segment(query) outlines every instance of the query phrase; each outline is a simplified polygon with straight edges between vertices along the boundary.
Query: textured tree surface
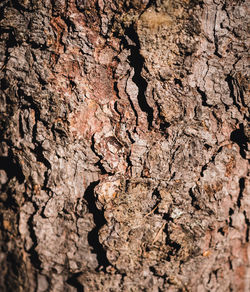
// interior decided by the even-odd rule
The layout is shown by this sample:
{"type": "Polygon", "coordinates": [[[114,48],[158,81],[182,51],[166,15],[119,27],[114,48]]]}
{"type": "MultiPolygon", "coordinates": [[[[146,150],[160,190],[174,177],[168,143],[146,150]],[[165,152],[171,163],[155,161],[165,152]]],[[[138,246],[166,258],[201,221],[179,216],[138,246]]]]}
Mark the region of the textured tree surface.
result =
{"type": "Polygon", "coordinates": [[[0,291],[199,291],[250,291],[250,246],[249,242],[250,208],[247,143],[250,135],[247,125],[249,100],[248,89],[249,1],[237,0],[1,0],[0,5],[0,113],[0,291]]]}

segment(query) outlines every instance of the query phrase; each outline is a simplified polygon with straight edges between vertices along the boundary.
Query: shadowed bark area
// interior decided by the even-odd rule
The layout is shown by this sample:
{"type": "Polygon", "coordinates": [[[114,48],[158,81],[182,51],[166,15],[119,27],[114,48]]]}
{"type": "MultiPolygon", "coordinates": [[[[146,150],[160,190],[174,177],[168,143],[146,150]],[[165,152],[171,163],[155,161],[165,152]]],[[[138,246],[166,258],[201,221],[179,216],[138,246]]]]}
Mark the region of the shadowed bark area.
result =
{"type": "Polygon", "coordinates": [[[182,0],[5,0],[0,3],[0,228],[0,291],[60,291],[153,291],[250,291],[250,245],[249,241],[250,209],[248,163],[249,121],[248,14],[249,1],[233,0],[200,1],[182,0]]]}

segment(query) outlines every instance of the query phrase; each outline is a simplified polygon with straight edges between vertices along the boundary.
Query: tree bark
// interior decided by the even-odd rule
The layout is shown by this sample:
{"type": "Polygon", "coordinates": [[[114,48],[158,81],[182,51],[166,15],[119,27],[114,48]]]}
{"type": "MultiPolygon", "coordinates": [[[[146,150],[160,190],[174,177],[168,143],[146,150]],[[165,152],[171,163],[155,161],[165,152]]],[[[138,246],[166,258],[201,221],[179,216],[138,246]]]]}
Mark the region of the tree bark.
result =
{"type": "Polygon", "coordinates": [[[1,122],[0,127],[0,243],[0,291],[7,291],[245,291],[250,291],[250,246],[249,241],[250,207],[248,171],[248,144],[250,133],[247,126],[249,105],[248,84],[248,1],[238,0],[88,0],[5,0],[0,3],[0,78],[1,82],[0,99],[1,122]]]}

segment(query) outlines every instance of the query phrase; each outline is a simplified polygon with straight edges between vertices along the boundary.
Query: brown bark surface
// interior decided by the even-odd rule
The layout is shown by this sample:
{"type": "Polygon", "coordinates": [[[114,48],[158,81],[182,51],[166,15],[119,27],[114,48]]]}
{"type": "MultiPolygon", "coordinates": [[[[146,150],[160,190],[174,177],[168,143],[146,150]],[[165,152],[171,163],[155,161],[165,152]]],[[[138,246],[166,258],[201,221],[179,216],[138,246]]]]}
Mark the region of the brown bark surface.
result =
{"type": "Polygon", "coordinates": [[[0,291],[153,291],[250,291],[250,246],[249,241],[250,207],[248,168],[249,153],[247,148],[250,132],[247,124],[249,107],[248,30],[249,1],[237,0],[5,0],[0,2],[0,203],[0,291]]]}

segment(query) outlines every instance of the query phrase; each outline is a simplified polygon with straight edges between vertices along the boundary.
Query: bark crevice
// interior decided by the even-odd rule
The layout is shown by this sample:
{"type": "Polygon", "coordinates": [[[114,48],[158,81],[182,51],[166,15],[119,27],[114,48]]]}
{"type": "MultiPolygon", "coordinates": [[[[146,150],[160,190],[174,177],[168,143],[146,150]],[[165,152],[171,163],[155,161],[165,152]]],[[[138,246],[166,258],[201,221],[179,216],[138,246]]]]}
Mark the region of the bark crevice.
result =
{"type": "MultiPolygon", "coordinates": [[[[124,48],[126,48],[130,50],[131,54],[129,57],[129,61],[131,66],[134,70],[134,75],[132,79],[137,86],[138,88],[138,94],[137,98],[138,100],[138,104],[141,110],[147,114],[148,127],[149,131],[152,127],[153,117],[153,108],[149,106],[146,96],[146,91],[148,84],[145,78],[141,74],[144,64],[145,61],[143,57],[140,53],[140,41],[137,33],[132,24],[130,27],[129,27],[125,30],[125,34],[133,41],[135,45],[129,45],[126,39],[124,38],[123,37],[123,42],[124,48]]],[[[138,121],[138,113],[136,117],[138,121]]]]}
{"type": "Polygon", "coordinates": [[[30,255],[31,261],[36,269],[40,270],[41,272],[42,268],[41,265],[42,263],[40,259],[39,260],[39,255],[36,250],[37,245],[38,245],[36,233],[34,229],[34,217],[37,213],[38,211],[38,207],[36,203],[32,202],[33,206],[35,210],[31,215],[29,218],[27,222],[29,229],[30,238],[31,238],[33,243],[31,247],[28,251],[30,255]]]}
{"type": "Polygon", "coordinates": [[[77,289],[75,290],[78,292],[84,292],[84,286],[79,282],[78,277],[82,275],[82,272],[78,272],[80,273],[75,273],[70,276],[67,281],[68,284],[73,287],[77,289]]]}
{"type": "Polygon", "coordinates": [[[242,157],[242,158],[246,159],[246,153],[248,150],[248,139],[246,135],[245,136],[244,126],[242,122],[239,126],[239,128],[233,131],[232,132],[230,136],[230,140],[238,145],[240,149],[240,154],[242,157]]]}
{"type": "Polygon", "coordinates": [[[99,181],[95,181],[90,184],[87,188],[84,194],[84,199],[86,200],[89,211],[93,216],[94,224],[95,222],[95,227],[89,232],[88,237],[88,241],[90,245],[93,249],[93,253],[95,253],[97,257],[98,262],[99,266],[95,269],[98,271],[101,269],[106,272],[106,268],[111,265],[107,258],[105,249],[103,247],[99,240],[99,231],[106,223],[106,219],[105,219],[103,210],[99,210],[96,205],[96,200],[94,195],[94,191],[95,187],[99,184],[99,181]]]}

